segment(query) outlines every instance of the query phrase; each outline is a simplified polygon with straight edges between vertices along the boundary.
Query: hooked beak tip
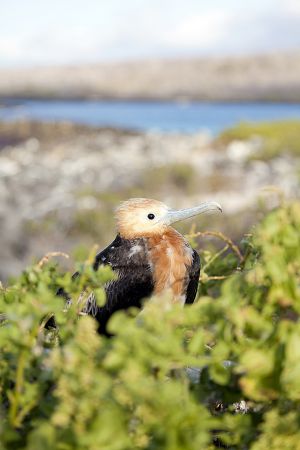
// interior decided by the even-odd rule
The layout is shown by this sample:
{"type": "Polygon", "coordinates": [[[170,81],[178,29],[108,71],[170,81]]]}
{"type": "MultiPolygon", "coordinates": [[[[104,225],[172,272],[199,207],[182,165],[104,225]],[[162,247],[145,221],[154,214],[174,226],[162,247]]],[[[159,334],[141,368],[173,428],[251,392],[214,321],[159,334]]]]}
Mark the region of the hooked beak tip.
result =
{"type": "Polygon", "coordinates": [[[169,211],[166,218],[164,218],[165,222],[169,225],[176,222],[190,218],[197,215],[205,213],[222,212],[222,207],[216,202],[205,202],[194,208],[185,209],[174,211],[169,211]]]}
{"type": "Polygon", "coordinates": [[[216,203],[216,206],[218,210],[222,213],[223,213],[223,210],[220,204],[218,203],[216,203]]]}

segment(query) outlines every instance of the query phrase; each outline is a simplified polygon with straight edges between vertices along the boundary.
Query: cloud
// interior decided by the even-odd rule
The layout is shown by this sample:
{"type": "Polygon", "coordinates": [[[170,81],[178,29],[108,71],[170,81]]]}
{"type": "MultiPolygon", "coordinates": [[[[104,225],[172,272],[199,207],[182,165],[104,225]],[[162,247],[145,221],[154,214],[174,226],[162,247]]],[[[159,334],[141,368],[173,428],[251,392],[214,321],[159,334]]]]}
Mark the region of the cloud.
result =
{"type": "Polygon", "coordinates": [[[273,8],[258,8],[251,10],[244,8],[237,8],[230,10],[212,10],[202,14],[191,16],[179,23],[170,36],[165,41],[171,48],[189,52],[221,54],[242,53],[259,53],[268,51],[300,49],[300,0],[290,0],[286,3],[273,8]]]}
{"type": "Polygon", "coordinates": [[[9,37],[11,36],[3,38],[0,40],[0,51],[1,59],[2,61],[6,61],[8,63],[12,63],[21,59],[22,57],[23,51],[23,47],[24,47],[21,41],[15,37],[9,37]]]}
{"type": "Polygon", "coordinates": [[[42,64],[63,64],[94,61],[101,58],[105,53],[109,47],[113,47],[115,36],[111,34],[99,36],[88,30],[79,28],[66,30],[59,27],[52,27],[42,33],[37,33],[22,39],[18,36],[10,36],[5,39],[0,40],[0,53],[2,61],[7,61],[8,64],[18,63],[23,65],[42,64]]]}
{"type": "MultiPolygon", "coordinates": [[[[97,25],[96,21],[92,24],[89,16],[79,17],[75,16],[66,25],[63,15],[58,23],[44,19],[43,27],[32,26],[22,30],[8,33],[0,29],[0,65],[66,64],[107,60],[186,56],[195,55],[249,53],[300,48],[300,0],[274,0],[274,3],[255,2],[249,5],[225,1],[220,8],[210,7],[208,3],[203,9],[204,2],[194,3],[194,8],[183,7],[181,2],[175,1],[173,11],[171,6],[160,7],[159,2],[147,3],[147,8],[136,9],[132,5],[124,16],[125,6],[118,16],[115,10],[113,16],[101,16],[102,26],[97,25]]],[[[89,14],[86,10],[83,14],[89,14]]]]}
{"type": "Polygon", "coordinates": [[[233,16],[229,13],[227,11],[218,9],[205,12],[204,14],[192,15],[185,19],[173,30],[170,33],[165,39],[165,43],[171,46],[179,48],[206,50],[219,43],[222,40],[227,37],[230,32],[230,28],[233,21],[233,16]]]}
{"type": "Polygon", "coordinates": [[[255,13],[241,16],[236,18],[235,23],[232,29],[232,35],[236,38],[227,43],[229,51],[234,50],[248,52],[261,52],[268,51],[300,49],[300,15],[295,15],[284,6],[276,8],[276,4],[273,10],[269,11],[261,11],[259,14],[255,13]]]}
{"type": "Polygon", "coordinates": [[[292,16],[300,16],[300,4],[299,0],[286,0],[285,6],[284,8],[287,14],[291,15],[292,16]]]}

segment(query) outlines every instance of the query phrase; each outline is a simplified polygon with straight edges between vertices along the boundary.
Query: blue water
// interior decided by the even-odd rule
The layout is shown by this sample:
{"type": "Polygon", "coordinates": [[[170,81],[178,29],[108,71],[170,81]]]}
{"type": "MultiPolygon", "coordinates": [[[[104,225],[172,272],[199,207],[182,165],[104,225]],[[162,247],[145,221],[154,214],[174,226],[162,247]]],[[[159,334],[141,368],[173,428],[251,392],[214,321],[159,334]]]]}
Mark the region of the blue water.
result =
{"type": "Polygon", "coordinates": [[[83,124],[98,126],[109,126],[140,130],[149,130],[173,132],[194,132],[202,130],[206,130],[213,134],[217,133],[241,121],[253,121],[291,119],[300,119],[300,104],[266,103],[208,103],[196,102],[184,104],[169,102],[144,102],[122,101],[84,101],[23,100],[18,102],[14,101],[7,102],[5,107],[0,108],[0,120],[11,120],[25,118],[44,121],[65,120],[83,124]]]}

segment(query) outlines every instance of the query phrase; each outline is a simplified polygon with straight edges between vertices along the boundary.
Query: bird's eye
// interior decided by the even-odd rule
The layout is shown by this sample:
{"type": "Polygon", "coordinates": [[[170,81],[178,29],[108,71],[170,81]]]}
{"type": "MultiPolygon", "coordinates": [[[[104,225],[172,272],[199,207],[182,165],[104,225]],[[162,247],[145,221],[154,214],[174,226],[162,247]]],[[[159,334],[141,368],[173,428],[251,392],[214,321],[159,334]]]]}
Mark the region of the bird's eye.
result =
{"type": "Polygon", "coordinates": [[[147,216],[149,220],[153,220],[155,217],[156,216],[152,213],[149,213],[151,214],[147,214],[149,215],[147,216]]]}

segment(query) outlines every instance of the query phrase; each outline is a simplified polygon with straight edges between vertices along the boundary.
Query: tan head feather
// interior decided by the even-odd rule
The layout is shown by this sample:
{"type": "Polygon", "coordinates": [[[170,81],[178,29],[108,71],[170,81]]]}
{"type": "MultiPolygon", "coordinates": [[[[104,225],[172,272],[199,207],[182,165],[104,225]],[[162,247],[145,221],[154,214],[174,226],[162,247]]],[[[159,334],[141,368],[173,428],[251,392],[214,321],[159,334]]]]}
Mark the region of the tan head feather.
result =
{"type": "Polygon", "coordinates": [[[166,215],[169,209],[165,204],[157,200],[141,198],[134,198],[123,202],[116,211],[116,218],[118,231],[122,237],[129,239],[140,237],[147,237],[162,234],[166,230],[167,226],[160,220],[166,215]]]}

